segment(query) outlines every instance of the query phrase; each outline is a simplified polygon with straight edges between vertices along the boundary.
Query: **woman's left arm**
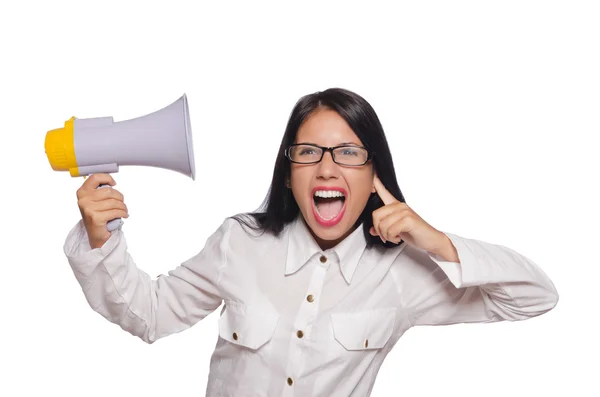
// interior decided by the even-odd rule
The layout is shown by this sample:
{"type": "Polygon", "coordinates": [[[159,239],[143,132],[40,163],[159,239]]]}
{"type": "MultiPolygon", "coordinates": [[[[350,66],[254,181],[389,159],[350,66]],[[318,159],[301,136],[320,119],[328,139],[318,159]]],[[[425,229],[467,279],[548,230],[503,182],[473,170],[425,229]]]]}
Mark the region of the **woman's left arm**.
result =
{"type": "Polygon", "coordinates": [[[406,303],[414,308],[414,317],[412,321],[414,325],[439,325],[474,322],[517,321],[539,316],[553,309],[558,301],[558,292],[549,277],[533,261],[510,248],[481,241],[462,237],[449,233],[443,233],[449,243],[435,252],[427,252],[421,259],[430,259],[429,263],[419,263],[419,269],[412,269],[421,277],[415,277],[418,281],[404,291],[410,291],[405,297],[406,303]]]}
{"type": "Polygon", "coordinates": [[[555,307],[558,301],[558,293],[551,280],[533,261],[510,248],[439,231],[427,223],[406,204],[395,199],[376,176],[373,185],[385,205],[373,212],[373,226],[369,232],[385,241],[398,243],[402,240],[409,245],[418,249],[406,254],[396,276],[402,299],[401,305],[414,313],[411,322],[415,325],[436,325],[471,322],[517,321],[541,315],[555,307]]]}

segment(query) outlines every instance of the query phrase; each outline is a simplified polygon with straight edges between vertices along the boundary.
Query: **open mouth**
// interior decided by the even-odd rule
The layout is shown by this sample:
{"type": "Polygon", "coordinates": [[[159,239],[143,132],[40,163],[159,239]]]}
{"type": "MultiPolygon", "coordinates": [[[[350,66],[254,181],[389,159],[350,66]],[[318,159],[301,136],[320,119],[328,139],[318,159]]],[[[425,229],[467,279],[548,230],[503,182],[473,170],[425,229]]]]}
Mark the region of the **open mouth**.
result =
{"type": "Polygon", "coordinates": [[[345,210],[346,192],[342,189],[331,190],[331,189],[318,188],[313,191],[313,211],[316,219],[321,225],[328,226],[332,226],[338,223],[341,219],[345,210]]]}

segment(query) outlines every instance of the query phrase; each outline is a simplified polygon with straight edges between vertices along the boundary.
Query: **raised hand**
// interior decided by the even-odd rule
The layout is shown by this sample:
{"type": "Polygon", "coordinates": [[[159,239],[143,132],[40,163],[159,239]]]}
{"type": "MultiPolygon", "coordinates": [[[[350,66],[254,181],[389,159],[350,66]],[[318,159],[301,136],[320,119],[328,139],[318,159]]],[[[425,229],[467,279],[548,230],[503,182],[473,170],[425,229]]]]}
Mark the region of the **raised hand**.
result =
{"type": "Polygon", "coordinates": [[[370,235],[379,236],[383,242],[390,241],[397,244],[402,240],[415,247],[434,253],[445,251],[449,243],[451,243],[446,235],[430,225],[405,203],[399,201],[388,191],[378,177],[375,175],[373,182],[377,193],[385,205],[373,212],[373,226],[370,230],[370,235]]]}
{"type": "Polygon", "coordinates": [[[111,233],[107,228],[106,224],[113,219],[118,218],[128,218],[129,216],[127,207],[124,202],[124,197],[119,191],[113,188],[116,183],[110,174],[97,173],[92,175],[84,181],[82,185],[77,191],[78,204],[88,236],[89,243],[92,248],[100,248],[110,238],[111,233]],[[99,185],[107,184],[111,186],[98,189],[99,185]]]}

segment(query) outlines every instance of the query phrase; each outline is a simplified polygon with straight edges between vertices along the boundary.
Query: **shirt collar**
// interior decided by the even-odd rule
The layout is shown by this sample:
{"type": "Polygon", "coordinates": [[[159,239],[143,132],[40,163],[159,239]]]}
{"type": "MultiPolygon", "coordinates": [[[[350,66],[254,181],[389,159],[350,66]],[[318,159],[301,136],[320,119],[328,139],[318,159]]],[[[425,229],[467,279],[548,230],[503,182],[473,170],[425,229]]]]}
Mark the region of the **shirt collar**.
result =
{"type": "Polygon", "coordinates": [[[321,250],[311,233],[303,218],[301,212],[290,226],[288,236],[288,246],[285,270],[285,275],[293,274],[303,267],[313,256],[324,254],[330,258],[334,253],[338,262],[339,262],[341,271],[347,283],[350,284],[351,281],[363,252],[366,246],[366,241],[364,237],[362,224],[358,227],[346,238],[336,246],[329,250],[325,251],[321,250]]]}

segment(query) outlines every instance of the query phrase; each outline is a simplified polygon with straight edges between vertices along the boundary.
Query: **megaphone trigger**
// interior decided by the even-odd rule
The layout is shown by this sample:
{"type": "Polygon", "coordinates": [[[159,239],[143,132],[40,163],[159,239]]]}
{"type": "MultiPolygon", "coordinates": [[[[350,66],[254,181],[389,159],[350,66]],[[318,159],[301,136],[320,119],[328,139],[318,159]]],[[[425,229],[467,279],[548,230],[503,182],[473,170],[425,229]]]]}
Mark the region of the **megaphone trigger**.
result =
{"type": "MultiPolygon", "coordinates": [[[[124,222],[121,218],[116,218],[107,222],[107,230],[111,232],[115,230],[120,229],[124,222]]],[[[102,184],[97,187],[97,189],[111,187],[109,184],[102,184]]]]}

